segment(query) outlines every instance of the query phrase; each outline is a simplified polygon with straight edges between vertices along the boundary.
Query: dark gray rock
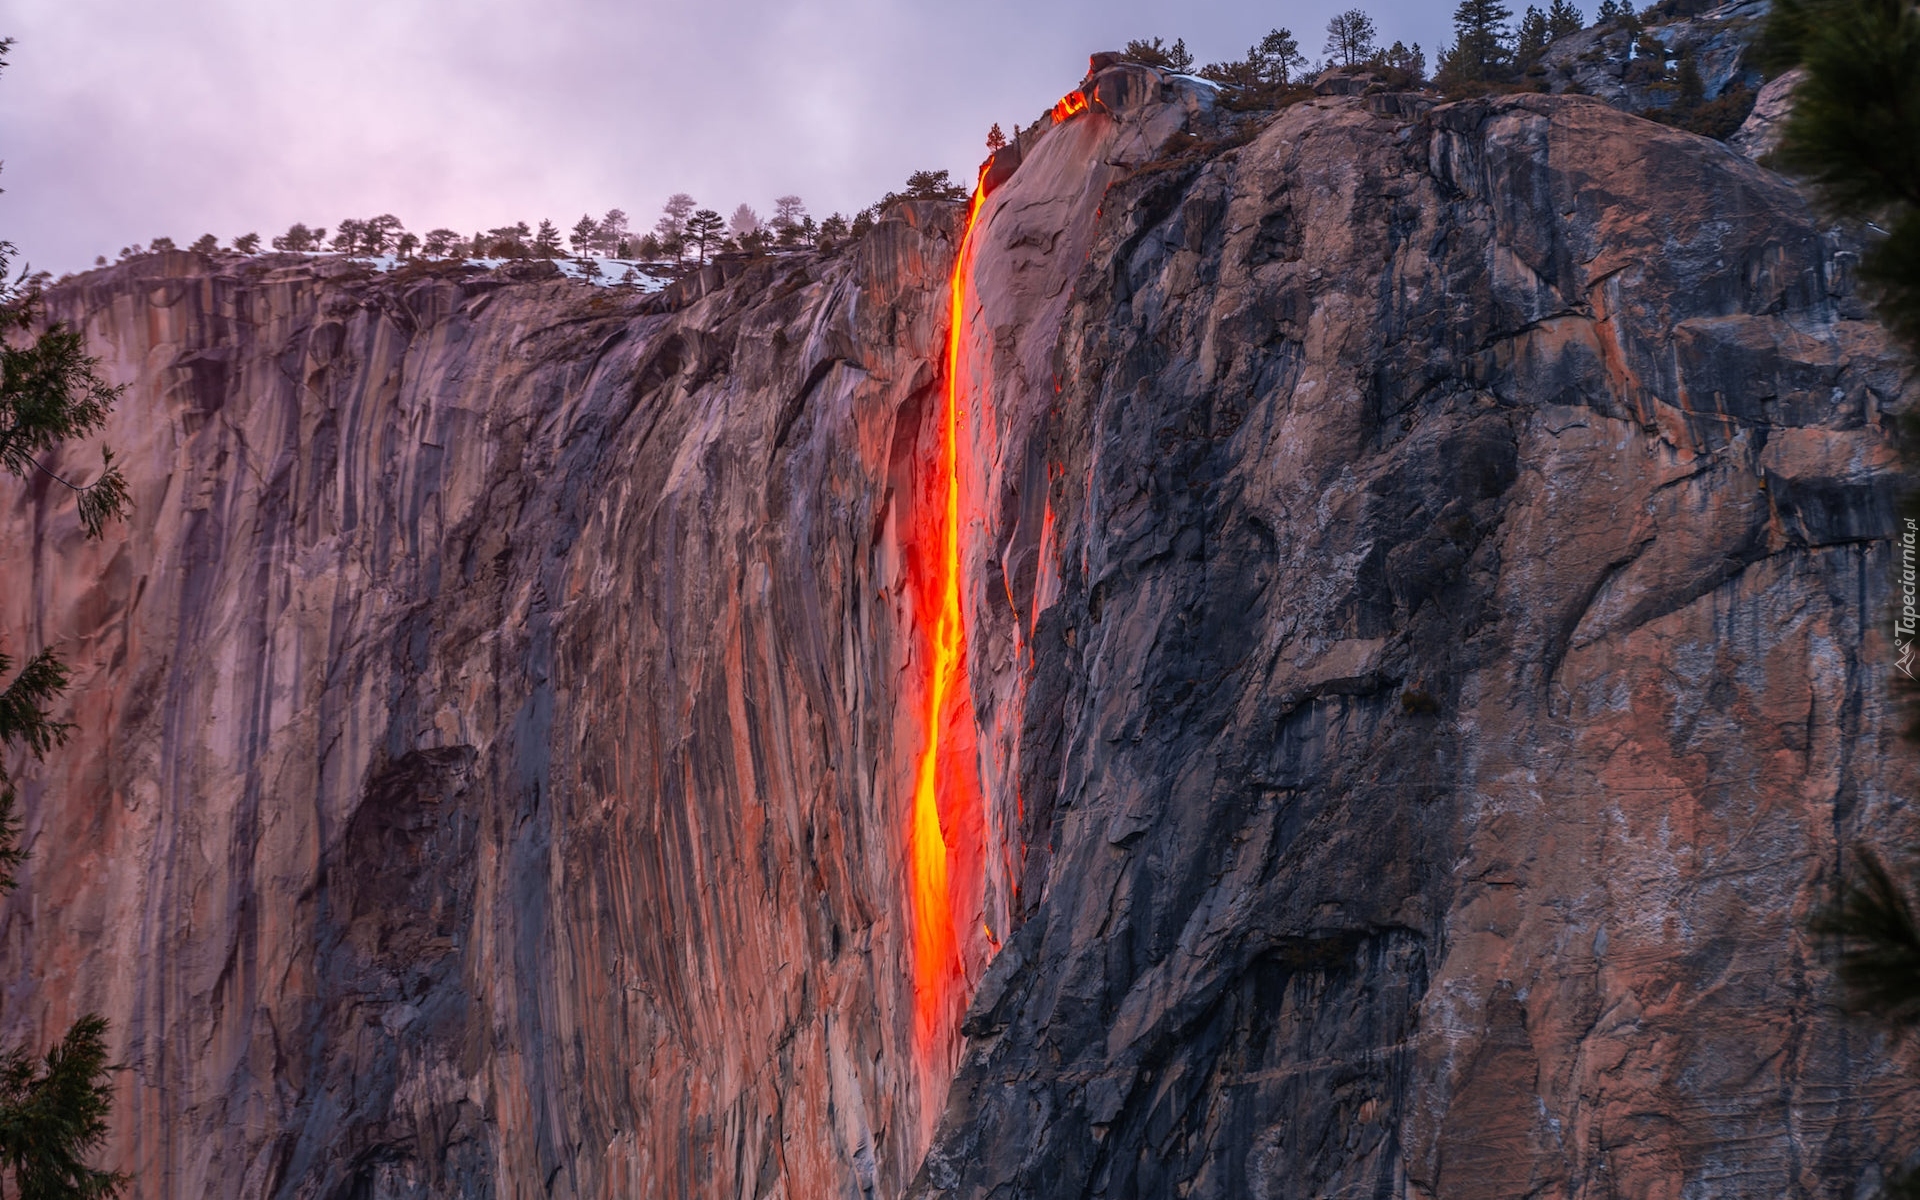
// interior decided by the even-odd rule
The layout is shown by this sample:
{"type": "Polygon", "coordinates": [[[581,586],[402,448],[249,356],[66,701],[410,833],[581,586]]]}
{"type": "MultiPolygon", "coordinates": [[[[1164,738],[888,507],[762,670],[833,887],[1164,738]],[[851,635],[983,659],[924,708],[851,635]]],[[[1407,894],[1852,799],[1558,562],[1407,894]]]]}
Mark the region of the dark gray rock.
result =
{"type": "Polygon", "coordinates": [[[1102,175],[1129,131],[1043,143],[986,209],[966,342],[982,512],[972,543],[974,683],[999,827],[1023,829],[1007,890],[1025,923],[986,976],[967,1019],[967,1051],[914,1197],[1741,1195],[1851,1196],[1915,1138],[1911,1078],[1885,1041],[1841,1023],[1805,923],[1847,841],[1905,841],[1915,769],[1888,704],[1892,413],[1908,397],[1900,359],[1851,293],[1849,256],[1787,183],[1728,150],[1579,97],[1450,104],[1410,120],[1331,98],[1290,108],[1235,153],[1102,175]],[[1038,211],[1080,178],[1101,197],[1098,222],[1038,211]],[[1021,256],[1047,221],[1053,254],[1021,256]]]}
{"type": "Polygon", "coordinates": [[[1642,56],[1625,30],[1617,26],[1595,26],[1556,40],[1542,57],[1543,80],[1554,94],[1572,91],[1591,95],[1625,111],[1637,113],[1672,106],[1677,96],[1673,65],[1683,53],[1690,53],[1702,78],[1704,98],[1711,101],[1738,87],[1757,94],[1764,82],[1763,72],[1750,59],[1749,48],[1771,8],[1768,0],[1734,0],[1697,16],[1647,26],[1645,31],[1663,49],[1663,57],[1642,56]]]}

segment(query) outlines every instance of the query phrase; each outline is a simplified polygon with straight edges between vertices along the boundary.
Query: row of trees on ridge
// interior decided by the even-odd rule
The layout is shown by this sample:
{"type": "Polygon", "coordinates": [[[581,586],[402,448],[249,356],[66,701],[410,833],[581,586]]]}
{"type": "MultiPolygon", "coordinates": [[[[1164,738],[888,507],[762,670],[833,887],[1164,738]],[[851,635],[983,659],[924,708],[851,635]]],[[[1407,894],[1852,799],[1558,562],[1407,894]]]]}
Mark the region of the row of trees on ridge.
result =
{"type": "MultiPolygon", "coordinates": [[[[726,219],[713,209],[702,208],[685,192],[672,195],[652,229],[642,234],[630,228],[628,214],[616,207],[598,218],[584,213],[565,236],[550,218],[532,226],[523,221],[466,234],[444,227],[415,235],[393,214],[344,219],[332,228],[296,223],[269,241],[273,251],[300,253],[330,252],[353,256],[446,259],[604,258],[653,262],[683,261],[690,255],[703,262],[713,252],[764,253],[773,249],[807,249],[845,237],[853,223],[839,213],[817,222],[797,194],[776,197],[771,218],[763,219],[749,204],[740,203],[726,219]]],[[[247,256],[261,252],[261,237],[255,232],[236,237],[228,248],[209,232],[184,248],[194,253],[211,254],[227,249],[247,256]]],[[[171,237],[120,248],[119,259],[182,249],[171,237]]]]}
{"type": "MultiPolygon", "coordinates": [[[[393,214],[344,219],[331,229],[298,223],[270,240],[271,249],[281,252],[462,259],[603,258],[653,263],[695,261],[703,263],[715,253],[761,254],[779,250],[826,249],[869,230],[885,208],[902,199],[963,200],[967,194],[944,169],[912,172],[903,191],[889,191],[878,201],[850,217],[837,212],[817,221],[797,194],[777,196],[769,218],[742,202],[725,218],[715,209],[701,207],[687,192],[670,195],[653,227],[643,233],[631,229],[627,213],[615,207],[599,218],[584,213],[565,236],[551,219],[532,226],[523,221],[465,235],[440,227],[416,236],[393,214]]],[[[159,237],[146,244],[122,247],[118,258],[182,249],[171,237],[159,237]]],[[[230,251],[248,255],[260,253],[260,235],[250,233],[233,239],[230,251]]],[[[225,249],[213,234],[206,234],[184,248],[194,253],[211,254],[225,249]]]]}
{"type": "MultiPolygon", "coordinates": [[[[601,258],[657,263],[705,262],[713,253],[760,254],[778,250],[825,249],[867,232],[887,207],[903,199],[964,200],[967,191],[941,169],[912,172],[903,191],[891,191],[850,217],[837,212],[816,222],[798,195],[779,196],[768,219],[743,202],[728,217],[681,192],[671,195],[650,230],[634,231],[624,210],[613,208],[598,218],[586,213],[565,233],[551,220],[520,222],[466,234],[445,227],[414,234],[393,214],[341,221],[331,230],[298,223],[269,241],[273,250],[448,259],[601,258]]],[[[1528,5],[1517,21],[1502,0],[1458,0],[1453,15],[1454,41],[1438,53],[1432,77],[1420,43],[1381,45],[1378,25],[1364,9],[1350,8],[1329,19],[1318,61],[1310,60],[1291,29],[1273,28],[1241,58],[1198,65],[1183,40],[1137,39],[1127,43],[1125,54],[1138,61],[1256,92],[1295,94],[1317,73],[1334,68],[1376,70],[1397,87],[1434,87],[1451,97],[1505,90],[1545,90],[1542,56],[1553,41],[1586,28],[1582,12],[1569,0],[1528,5]]],[[[1646,115],[1712,136],[1726,137],[1751,108],[1752,95],[1741,90],[1709,101],[1691,53],[1683,48],[1669,73],[1667,49],[1644,31],[1647,22],[1692,14],[1710,6],[1712,0],[1660,0],[1638,11],[1631,0],[1600,0],[1597,25],[1626,31],[1635,79],[1668,89],[1673,102],[1646,115]]],[[[171,238],[121,248],[119,258],[178,248],[171,238]]],[[[245,255],[260,252],[260,235],[249,233],[233,239],[231,250],[245,255]]],[[[207,233],[186,248],[210,254],[223,248],[207,233]]],[[[985,146],[996,151],[1010,140],[995,122],[985,146]]]]}
{"type": "MultiPolygon", "coordinates": [[[[1379,26],[1365,10],[1351,7],[1328,20],[1319,60],[1310,60],[1300,39],[1288,28],[1274,28],[1239,59],[1198,65],[1182,38],[1168,45],[1159,37],[1129,41],[1125,52],[1130,59],[1243,88],[1293,89],[1329,68],[1369,69],[1382,73],[1398,87],[1432,86],[1452,97],[1507,90],[1544,90],[1543,54],[1554,41],[1588,27],[1580,10],[1569,0],[1550,0],[1544,7],[1530,3],[1519,16],[1501,0],[1458,0],[1453,15],[1454,40],[1436,54],[1433,76],[1428,77],[1426,53],[1418,43],[1381,44],[1379,26]]],[[[1657,78],[1663,77],[1669,55],[1665,46],[1643,34],[1647,23],[1692,15],[1712,6],[1711,0],[1659,0],[1638,11],[1631,0],[1600,0],[1595,26],[1626,31],[1629,59],[1649,60],[1657,78]]],[[[1685,100],[1688,63],[1684,54],[1672,82],[1685,100]]]]}
{"type": "MultiPolygon", "coordinates": [[[[1293,30],[1275,27],[1240,59],[1210,63],[1197,67],[1182,38],[1167,46],[1159,37],[1128,42],[1126,54],[1135,60],[1238,87],[1294,87],[1320,72],[1335,68],[1371,68],[1389,74],[1399,86],[1418,87],[1428,83],[1426,54],[1419,43],[1380,45],[1378,25],[1366,11],[1355,7],[1336,14],[1327,24],[1319,61],[1309,60],[1293,30]]],[[[1552,40],[1585,28],[1581,12],[1568,0],[1551,0],[1546,10],[1530,4],[1516,27],[1510,24],[1514,13],[1497,0],[1461,0],[1454,13],[1455,42],[1440,52],[1433,82],[1443,90],[1470,90],[1470,85],[1504,82],[1536,63],[1552,40]]],[[[1620,20],[1621,0],[1603,0],[1602,20],[1620,20]]],[[[1631,18],[1631,0],[1625,0],[1624,10],[1631,18]]]]}

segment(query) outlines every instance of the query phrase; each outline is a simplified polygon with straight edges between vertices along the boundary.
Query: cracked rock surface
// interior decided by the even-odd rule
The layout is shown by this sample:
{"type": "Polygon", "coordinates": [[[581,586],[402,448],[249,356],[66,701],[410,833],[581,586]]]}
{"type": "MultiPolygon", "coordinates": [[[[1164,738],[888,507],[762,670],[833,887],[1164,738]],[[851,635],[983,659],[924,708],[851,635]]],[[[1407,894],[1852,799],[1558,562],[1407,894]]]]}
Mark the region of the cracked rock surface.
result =
{"type": "Polygon", "coordinates": [[[1785,182],[1726,148],[1583,99],[1541,96],[1456,104],[1407,120],[1389,104],[1324,98],[1287,110],[1235,149],[1191,149],[1121,171],[1050,256],[1031,255],[1034,215],[1152,114],[1088,117],[1076,171],[1057,132],[988,203],[967,328],[983,524],[972,531],[974,672],[1001,823],[1023,830],[1022,925],[974,998],[965,1057],[914,1196],[1850,1196],[1912,1143],[1914,1094],[1908,1054],[1840,1019],[1805,923],[1847,843],[1910,839],[1913,767],[1887,707],[1894,517],[1890,411],[1902,402],[1902,365],[1851,289],[1852,262],[1785,182]]]}

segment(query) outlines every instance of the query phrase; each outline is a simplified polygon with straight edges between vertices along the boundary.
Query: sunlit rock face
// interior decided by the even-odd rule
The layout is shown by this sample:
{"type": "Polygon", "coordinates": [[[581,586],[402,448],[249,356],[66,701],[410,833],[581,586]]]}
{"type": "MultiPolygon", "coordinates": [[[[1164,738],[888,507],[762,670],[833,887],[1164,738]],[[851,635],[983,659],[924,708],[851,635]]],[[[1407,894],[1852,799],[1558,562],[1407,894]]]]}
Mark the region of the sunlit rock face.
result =
{"type": "Polygon", "coordinates": [[[914,599],[926,573],[958,208],[908,205],[853,249],[710,271],[668,303],[559,283],[168,255],[85,276],[52,297],[130,387],[110,434],[134,482],[134,519],[88,544],[66,499],[43,486],[6,493],[4,630],[75,663],[74,741],[29,776],[30,868],[3,912],[6,1034],[35,1037],[90,1008],[112,1017],[122,1073],[110,1155],[143,1196],[1846,1196],[1916,1136],[1910,1066],[1872,1030],[1843,1023],[1804,922],[1850,843],[1909,841],[1914,775],[1887,702],[1896,519],[1888,470],[1902,366],[1852,290],[1851,257],[1785,182],[1725,148],[1572,96],[1429,106],[1391,96],[1323,97],[1276,114],[1230,114],[1207,89],[1122,63],[1085,82],[1083,111],[1021,139],[981,210],[960,291],[959,548],[980,804],[946,825],[966,1018],[930,1055],[916,1045],[907,832],[928,649],[914,599]]]}
{"type": "Polygon", "coordinates": [[[134,517],[99,544],[82,543],[57,494],[9,492],[3,539],[20,587],[6,589],[5,628],[60,647],[76,667],[76,740],[34,777],[29,873],[6,911],[11,1032],[37,1033],[88,1007],[110,1015],[123,1072],[111,1154],[143,1196],[897,1195],[918,1163],[951,1066],[951,1050],[924,1075],[912,1051],[901,813],[918,732],[911,701],[907,529],[957,220],[947,206],[910,208],[831,262],[780,261],[682,288],[705,298],[667,315],[656,302],[558,283],[509,284],[171,256],[95,274],[54,297],[54,315],[83,324],[128,391],[110,432],[133,481],[134,517]]]}

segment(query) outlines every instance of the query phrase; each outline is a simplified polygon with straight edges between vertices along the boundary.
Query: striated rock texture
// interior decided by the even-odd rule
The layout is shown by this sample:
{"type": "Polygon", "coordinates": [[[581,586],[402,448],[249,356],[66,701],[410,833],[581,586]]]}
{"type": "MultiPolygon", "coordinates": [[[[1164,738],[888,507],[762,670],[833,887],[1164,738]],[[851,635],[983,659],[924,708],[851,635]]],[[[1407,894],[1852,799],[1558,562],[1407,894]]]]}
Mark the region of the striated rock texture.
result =
{"type": "Polygon", "coordinates": [[[712,293],[677,312],[573,285],[399,275],[271,260],[219,269],[181,254],[95,273],[53,297],[53,315],[82,323],[130,390],[109,435],[128,461],[135,517],[101,544],[82,543],[59,494],[10,492],[1,537],[22,587],[7,590],[3,628],[58,647],[76,667],[77,737],[28,792],[31,864],[5,915],[8,1033],[33,1037],[89,1007],[111,1016],[124,1073],[109,1159],[134,1176],[136,1196],[896,1195],[917,1165],[948,1067],[923,1078],[912,1053],[899,813],[919,732],[903,699],[907,557],[896,531],[912,499],[958,215],[941,206],[903,211],[849,255],[825,264],[783,260],[681,288],[712,293]]]}
{"type": "Polygon", "coordinates": [[[1851,290],[1851,259],[1785,182],[1726,148],[1572,96],[1442,105],[1328,96],[1273,114],[1226,114],[1204,89],[1125,64],[1087,80],[1088,111],[1034,138],[982,208],[961,293],[961,555],[985,820],[949,826],[971,1004],[953,1059],[914,1056],[905,833],[927,632],[916,627],[957,210],[909,205],[842,256],[711,270],[663,303],[545,282],[165,256],[85,276],[52,298],[132,386],[111,435],[130,462],[137,516],[104,543],[84,543],[61,495],[13,491],[0,518],[11,571],[0,627],[76,663],[75,742],[30,778],[30,870],[0,913],[8,1036],[35,1036],[89,1007],[111,1016],[125,1071],[111,1157],[144,1196],[1850,1196],[1920,1134],[1906,1053],[1841,1018],[1804,923],[1849,843],[1911,840],[1914,772],[1888,706],[1892,413],[1905,402],[1900,363],[1851,290]]]}
{"type": "Polygon", "coordinates": [[[983,523],[973,534],[975,692],[996,758],[991,803],[1025,819],[1024,923],[989,971],[970,1009],[966,1055],[915,1196],[1850,1196],[1917,1137],[1911,1056],[1838,1019],[1804,923],[1848,842],[1909,839],[1913,762],[1887,710],[1893,521],[1889,412],[1902,398],[1902,367],[1851,291],[1851,263],[1785,182],[1724,147],[1576,98],[1526,96],[1390,117],[1398,105],[1326,98],[1289,109],[1240,144],[1132,164],[1153,104],[1051,134],[987,206],[967,330],[983,523]]]}

